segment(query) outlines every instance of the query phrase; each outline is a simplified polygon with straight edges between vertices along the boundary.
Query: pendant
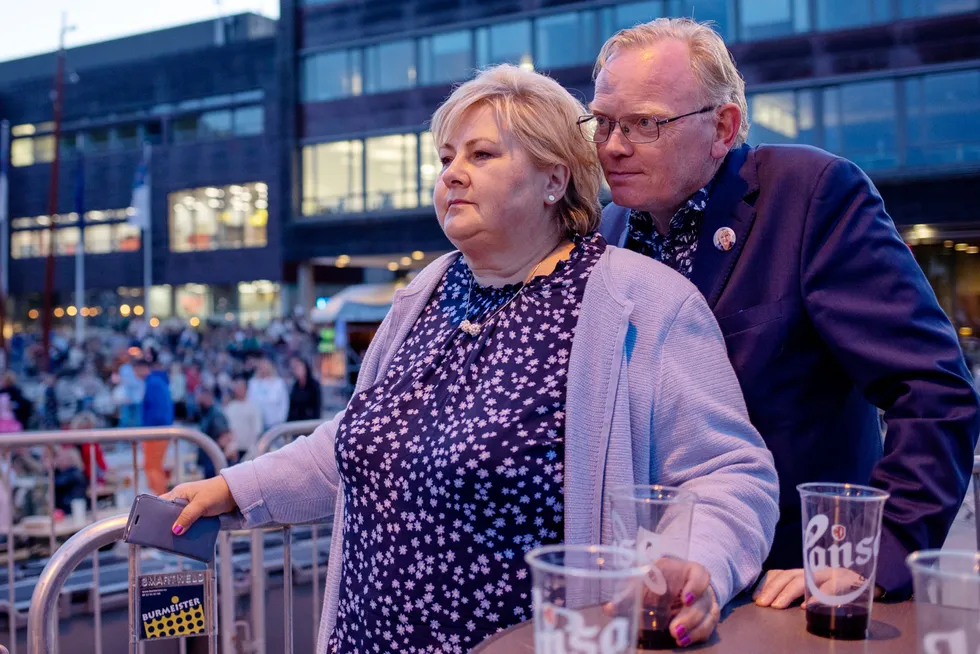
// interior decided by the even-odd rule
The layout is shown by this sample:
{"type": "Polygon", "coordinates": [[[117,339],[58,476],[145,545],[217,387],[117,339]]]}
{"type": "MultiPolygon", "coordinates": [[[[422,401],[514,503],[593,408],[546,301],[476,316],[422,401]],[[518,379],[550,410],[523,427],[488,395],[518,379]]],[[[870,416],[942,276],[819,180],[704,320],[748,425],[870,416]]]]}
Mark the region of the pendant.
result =
{"type": "Polygon", "coordinates": [[[467,319],[465,319],[460,323],[459,328],[464,332],[471,336],[477,336],[480,332],[482,328],[481,324],[471,322],[467,319]]]}

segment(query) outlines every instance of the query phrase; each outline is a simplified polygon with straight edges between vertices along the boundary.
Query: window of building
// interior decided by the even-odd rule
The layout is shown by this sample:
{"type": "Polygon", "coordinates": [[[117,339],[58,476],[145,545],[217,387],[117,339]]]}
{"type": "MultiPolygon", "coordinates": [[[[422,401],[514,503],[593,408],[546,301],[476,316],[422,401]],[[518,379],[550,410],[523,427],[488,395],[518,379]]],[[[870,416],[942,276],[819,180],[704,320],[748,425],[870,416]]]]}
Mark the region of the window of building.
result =
{"type": "Polygon", "coordinates": [[[892,19],[892,0],[814,0],[816,4],[817,26],[820,30],[834,30],[855,27],[888,21],[892,19]]]}
{"type": "Polygon", "coordinates": [[[264,325],[280,315],[280,285],[263,279],[257,281],[239,283],[237,288],[238,294],[239,320],[244,324],[264,325]]]}
{"type": "Polygon", "coordinates": [[[653,20],[664,15],[664,8],[662,0],[644,0],[646,1],[628,3],[616,6],[603,8],[600,12],[600,20],[603,41],[620,30],[653,20]]]}
{"type": "Polygon", "coordinates": [[[234,110],[234,134],[241,136],[248,136],[259,135],[264,132],[264,108],[260,105],[241,107],[234,110]]]}
{"type": "Polygon", "coordinates": [[[150,287],[149,300],[149,314],[160,319],[172,317],[173,313],[172,295],[173,293],[171,285],[157,285],[150,287]]]}
{"type": "Polygon", "coordinates": [[[363,158],[363,140],[351,140],[307,146],[303,148],[303,198],[302,213],[307,216],[328,213],[359,213],[364,211],[363,158]]]}
{"type": "Polygon", "coordinates": [[[502,23],[480,28],[476,31],[477,49],[477,66],[482,67],[492,64],[509,63],[533,69],[531,22],[526,20],[512,22],[502,23]]]}
{"type": "Polygon", "coordinates": [[[415,45],[414,40],[401,40],[393,42],[375,45],[366,49],[364,57],[365,73],[365,90],[369,93],[387,92],[411,87],[415,85],[417,75],[415,45]]]}
{"type": "Polygon", "coordinates": [[[770,39],[808,31],[810,27],[808,0],[754,0],[750,2],[739,2],[740,39],[747,41],[770,39]]]}
{"type": "Polygon", "coordinates": [[[212,314],[212,302],[211,291],[208,286],[199,284],[187,284],[185,285],[177,286],[174,292],[176,306],[175,311],[176,316],[185,319],[192,317],[206,318],[212,314]]]}
{"type": "Polygon", "coordinates": [[[68,228],[61,228],[55,229],[55,255],[74,255],[79,245],[80,239],[80,231],[78,227],[70,227],[68,228]]]}
{"type": "Polygon", "coordinates": [[[419,75],[421,84],[434,84],[465,80],[470,76],[473,68],[472,37],[469,30],[461,30],[424,37],[419,40],[419,75]]]}
{"type": "Polygon", "coordinates": [[[417,137],[414,133],[393,135],[366,139],[367,197],[367,211],[414,208],[418,206],[418,190],[417,137]]]}
{"type": "Polygon", "coordinates": [[[972,11],[980,9],[980,0],[901,0],[900,10],[902,17],[911,18],[960,13],[972,11]]]}
{"type": "MultiPolygon", "coordinates": [[[[731,13],[734,9],[733,4],[730,0],[670,0],[668,10],[669,15],[677,17],[689,17],[701,22],[706,21],[712,21],[714,29],[725,38],[731,38],[733,32],[732,28],[734,21],[731,13]]],[[[759,0],[751,0],[756,3],[759,0]]]]}
{"type": "Polygon", "coordinates": [[[48,255],[48,248],[50,241],[50,234],[48,230],[43,229],[41,230],[19,231],[14,231],[10,233],[11,253],[11,258],[16,259],[43,257],[48,255]]]}
{"type": "Polygon", "coordinates": [[[789,143],[816,144],[813,90],[801,90],[751,95],[748,99],[750,128],[748,140],[753,145],[764,143],[772,144],[789,143]]]}
{"type": "Polygon", "coordinates": [[[140,137],[140,126],[135,124],[117,126],[110,131],[110,139],[111,147],[115,149],[135,149],[139,147],[141,142],[140,137]]]}
{"type": "Polygon", "coordinates": [[[169,195],[170,215],[170,250],[174,252],[207,251],[219,249],[232,249],[264,247],[267,242],[268,203],[267,187],[263,182],[221,187],[205,187],[177,192],[169,195]]]}
{"type": "MultiPolygon", "coordinates": [[[[112,226],[113,250],[119,252],[135,252],[141,250],[141,229],[137,226],[126,223],[117,223],[112,226]]],[[[86,227],[86,237],[88,233],[89,227],[86,227]]]]}
{"type": "Polygon", "coordinates": [[[850,159],[863,168],[872,169],[892,167],[898,164],[896,141],[897,133],[897,117],[895,95],[895,80],[889,79],[826,88],[823,92],[825,145],[827,149],[850,159]]]}
{"type": "Polygon", "coordinates": [[[95,128],[87,131],[84,135],[84,148],[87,153],[93,153],[104,152],[108,150],[110,146],[110,130],[107,128],[95,128]]]}
{"type": "Polygon", "coordinates": [[[442,166],[438,154],[433,138],[432,133],[427,131],[419,135],[419,145],[421,158],[420,173],[421,188],[420,193],[421,205],[426,206],[433,204],[433,193],[442,166]]]}
{"type": "Polygon", "coordinates": [[[33,141],[31,138],[16,138],[11,140],[10,153],[10,161],[12,166],[17,167],[29,166],[35,164],[33,141]]]}
{"type": "Polygon", "coordinates": [[[596,37],[595,13],[590,11],[566,13],[543,17],[536,20],[535,25],[536,47],[535,62],[538,67],[547,70],[573,66],[591,64],[594,60],[599,48],[596,37]]]}
{"type": "Polygon", "coordinates": [[[182,143],[194,141],[198,138],[198,117],[195,113],[178,117],[173,121],[172,126],[173,141],[176,143],[182,143]]]}
{"type": "Polygon", "coordinates": [[[113,252],[112,224],[101,224],[99,225],[86,226],[85,231],[85,252],[88,254],[101,254],[113,252]]]}
{"type": "Polygon", "coordinates": [[[343,50],[315,54],[304,57],[302,61],[301,86],[301,98],[303,102],[322,102],[362,94],[362,66],[360,50],[343,50]]]}
{"type": "Polygon", "coordinates": [[[908,165],[946,164],[980,160],[980,69],[928,75],[904,80],[908,122],[908,165]]]}
{"type": "Polygon", "coordinates": [[[198,135],[200,139],[221,138],[227,138],[233,134],[233,127],[232,112],[229,110],[218,110],[201,113],[198,119],[198,135]]]}

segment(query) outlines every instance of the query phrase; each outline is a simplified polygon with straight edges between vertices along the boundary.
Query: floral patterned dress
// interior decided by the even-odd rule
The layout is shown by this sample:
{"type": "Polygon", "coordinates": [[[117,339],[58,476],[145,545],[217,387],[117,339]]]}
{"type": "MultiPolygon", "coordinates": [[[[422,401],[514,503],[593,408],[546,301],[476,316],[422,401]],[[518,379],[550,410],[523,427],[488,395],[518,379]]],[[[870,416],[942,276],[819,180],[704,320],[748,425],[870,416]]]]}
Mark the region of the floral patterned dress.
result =
{"type": "Polygon", "coordinates": [[[336,454],[345,494],[342,575],[336,628],[329,641],[329,652],[466,652],[494,632],[531,618],[531,580],[523,555],[533,547],[563,541],[563,472],[566,383],[570,351],[586,281],[607,243],[597,234],[577,240],[571,255],[551,275],[533,278],[529,283],[496,289],[477,285],[462,257],[452,264],[379,383],[353,397],[336,437],[336,454]],[[483,326],[475,337],[458,328],[464,317],[483,326]]]}

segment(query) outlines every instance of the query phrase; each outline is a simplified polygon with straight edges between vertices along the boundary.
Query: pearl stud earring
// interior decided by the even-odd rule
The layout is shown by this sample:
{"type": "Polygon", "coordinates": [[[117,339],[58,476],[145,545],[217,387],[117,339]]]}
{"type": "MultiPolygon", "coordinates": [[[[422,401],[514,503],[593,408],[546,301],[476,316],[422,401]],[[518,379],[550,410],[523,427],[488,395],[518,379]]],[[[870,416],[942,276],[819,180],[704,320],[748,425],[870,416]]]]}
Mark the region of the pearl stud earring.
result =
{"type": "Polygon", "coordinates": [[[549,194],[548,199],[550,202],[554,202],[555,201],[555,197],[554,195],[550,195],[549,194]]]}

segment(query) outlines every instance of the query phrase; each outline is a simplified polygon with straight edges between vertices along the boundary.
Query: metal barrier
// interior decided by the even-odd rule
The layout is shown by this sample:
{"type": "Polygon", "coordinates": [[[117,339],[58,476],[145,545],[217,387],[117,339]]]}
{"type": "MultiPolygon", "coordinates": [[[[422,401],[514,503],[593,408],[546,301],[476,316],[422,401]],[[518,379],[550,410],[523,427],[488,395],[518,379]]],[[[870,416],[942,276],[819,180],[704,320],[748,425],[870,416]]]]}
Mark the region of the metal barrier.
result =
{"type": "MultiPolygon", "coordinates": [[[[51,557],[33,594],[29,609],[28,624],[29,652],[57,652],[56,621],[52,619],[53,604],[40,603],[55,586],[59,594],[67,578],[84,558],[94,553],[93,561],[94,631],[96,652],[102,652],[102,620],[98,548],[121,538],[127,516],[121,515],[98,522],[82,529],[60,548],[56,547],[54,460],[54,448],[63,445],[81,445],[114,442],[130,442],[132,450],[134,492],[138,490],[139,470],[137,444],[144,441],[169,440],[176,444],[187,441],[202,449],[218,470],[227,467],[227,461],[219,446],[208,436],[194,429],[172,426],[168,427],[33,432],[24,432],[0,435],[0,448],[7,471],[12,471],[12,450],[40,446],[48,447],[47,476],[48,483],[47,498],[50,519],[48,541],[51,557]],[[82,552],[67,546],[83,534],[99,544],[82,552]],[[107,523],[113,528],[105,533],[107,523]]],[[[8,552],[8,616],[11,653],[17,654],[16,634],[18,625],[14,583],[13,514],[11,479],[9,474],[4,477],[4,490],[11,501],[11,509],[5,524],[8,552]]],[[[219,620],[223,651],[231,653],[234,616],[233,597],[222,601],[219,620]]],[[[98,517],[98,498],[95,447],[89,447],[89,498],[94,518],[98,517]]],[[[221,532],[218,545],[220,558],[231,560],[231,547],[227,532],[221,532]]],[[[177,444],[178,460],[175,477],[177,484],[183,481],[183,467],[177,444]]],[[[221,582],[231,587],[231,566],[223,566],[221,582]]],[[[180,652],[186,654],[186,643],[181,639],[180,652]]],[[[117,508],[128,513],[128,509],[117,508]]]]}
{"type": "MultiPolygon", "coordinates": [[[[251,585],[252,592],[251,609],[252,646],[250,651],[256,654],[266,654],[265,617],[265,602],[267,581],[264,563],[264,539],[262,530],[256,530],[252,533],[251,550],[252,559],[251,574],[252,578],[251,585]]],[[[281,424],[266,431],[260,438],[255,447],[255,457],[267,453],[282,439],[297,436],[309,435],[326,420],[305,420],[281,424]]],[[[292,650],[292,606],[291,531],[290,527],[283,527],[284,553],[284,581],[284,611],[287,652],[292,650]]],[[[318,550],[317,543],[317,525],[312,527],[313,571],[312,583],[314,643],[319,629],[321,601],[320,595],[318,550]]]]}

